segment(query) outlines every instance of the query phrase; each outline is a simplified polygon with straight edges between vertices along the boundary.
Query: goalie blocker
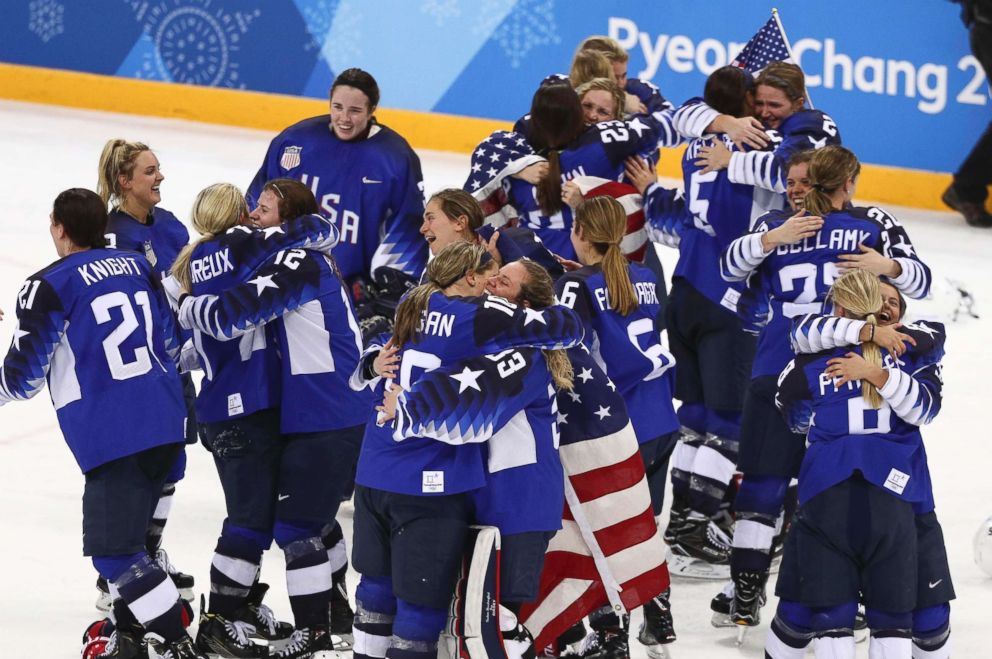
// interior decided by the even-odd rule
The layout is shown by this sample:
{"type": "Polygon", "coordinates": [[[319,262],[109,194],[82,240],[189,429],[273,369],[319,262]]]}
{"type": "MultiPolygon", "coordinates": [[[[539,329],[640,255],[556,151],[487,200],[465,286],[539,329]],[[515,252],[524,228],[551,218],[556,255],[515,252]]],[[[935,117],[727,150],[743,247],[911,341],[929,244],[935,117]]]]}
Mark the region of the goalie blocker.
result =
{"type": "Polygon", "coordinates": [[[531,635],[517,621],[513,613],[500,605],[500,534],[498,528],[489,526],[470,526],[460,573],[452,599],[447,626],[441,637],[438,648],[438,659],[533,659],[535,655],[531,635]]]}

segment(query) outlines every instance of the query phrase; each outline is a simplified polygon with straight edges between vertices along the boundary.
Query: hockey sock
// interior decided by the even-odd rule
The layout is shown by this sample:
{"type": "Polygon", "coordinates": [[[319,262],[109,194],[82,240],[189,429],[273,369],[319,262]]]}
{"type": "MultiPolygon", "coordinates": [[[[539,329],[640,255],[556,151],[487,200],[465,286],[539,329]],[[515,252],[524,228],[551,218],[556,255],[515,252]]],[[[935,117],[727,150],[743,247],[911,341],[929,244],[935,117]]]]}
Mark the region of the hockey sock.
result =
{"type": "Polygon", "coordinates": [[[890,613],[866,607],[865,613],[866,621],[871,632],[871,636],[869,644],[869,659],[901,659],[910,657],[912,653],[912,613],[890,613]]]}
{"type": "Polygon", "coordinates": [[[244,603],[258,576],[263,549],[268,546],[266,535],[225,523],[221,536],[218,539],[210,571],[210,592],[209,611],[227,618],[231,618],[244,603]]]}
{"type": "Polygon", "coordinates": [[[913,612],[913,642],[912,655],[913,659],[948,659],[951,655],[950,629],[949,622],[950,605],[945,603],[938,605],[917,610],[913,612]]]}
{"type": "Polygon", "coordinates": [[[333,575],[334,583],[336,584],[343,581],[346,574],[348,565],[346,543],[341,526],[336,520],[323,528],[322,535],[322,541],[327,551],[329,561],[333,575]]]}
{"type": "Polygon", "coordinates": [[[382,659],[389,648],[393,631],[393,623],[396,615],[397,603],[392,588],[390,577],[369,577],[363,576],[359,582],[356,592],[356,608],[353,628],[354,648],[354,659],[382,659]]]}
{"type": "Polygon", "coordinates": [[[447,610],[421,606],[397,598],[397,611],[393,626],[393,634],[386,655],[389,659],[433,659],[437,656],[439,636],[447,621],[448,614],[447,610]]]}
{"type": "Polygon", "coordinates": [[[739,445],[737,440],[708,433],[696,453],[693,463],[690,484],[689,500],[691,509],[711,519],[718,512],[736,470],[736,462],[739,445]]]}
{"type": "Polygon", "coordinates": [[[671,476],[674,498],[687,502],[689,494],[689,482],[693,463],[697,449],[702,442],[705,431],[705,408],[700,404],[682,404],[677,413],[681,426],[679,440],[673,451],[671,459],[671,476]]]}
{"type": "Polygon", "coordinates": [[[788,487],[789,479],[771,476],[751,476],[745,475],[736,498],[736,510],[731,561],[731,571],[732,575],[745,571],[763,573],[767,573],[770,565],[773,541],[776,535],[780,513],[788,487]]]}
{"type": "Polygon", "coordinates": [[[162,536],[171,510],[176,483],[170,482],[164,485],[156,506],[148,525],[146,532],[145,542],[147,551],[154,556],[160,548],[162,543],[162,536]]]}
{"type": "Polygon", "coordinates": [[[185,636],[184,612],[178,590],[167,574],[154,560],[147,556],[142,556],[125,571],[114,583],[127,607],[135,618],[146,630],[157,634],[167,641],[173,641],[185,636]]]}
{"type": "Polygon", "coordinates": [[[853,634],[853,629],[836,629],[818,633],[814,642],[814,656],[818,659],[854,659],[856,643],[853,634]]]}
{"type": "Polygon", "coordinates": [[[307,628],[327,625],[329,621],[330,596],[332,585],[332,575],[326,550],[319,536],[316,536],[293,542],[283,547],[286,560],[286,571],[287,589],[297,628],[307,628]]]}

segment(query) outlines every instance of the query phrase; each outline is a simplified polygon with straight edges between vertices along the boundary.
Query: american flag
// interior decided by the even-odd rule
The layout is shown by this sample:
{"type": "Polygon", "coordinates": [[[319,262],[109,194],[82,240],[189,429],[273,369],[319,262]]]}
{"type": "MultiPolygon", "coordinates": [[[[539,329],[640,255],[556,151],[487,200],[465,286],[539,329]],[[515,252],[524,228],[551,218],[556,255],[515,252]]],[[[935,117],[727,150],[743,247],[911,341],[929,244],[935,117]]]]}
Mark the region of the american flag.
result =
{"type": "Polygon", "coordinates": [[[617,200],[623,207],[627,216],[627,229],[620,246],[625,256],[631,261],[639,263],[643,262],[648,243],[648,233],[645,227],[645,217],[642,196],[635,187],[629,184],[592,176],[579,176],[572,179],[579,189],[584,198],[599,196],[610,196],[617,200]]]}
{"type": "Polygon", "coordinates": [[[521,620],[534,636],[536,649],[546,647],[571,626],[601,606],[609,604],[617,611],[632,611],[669,587],[670,581],[664,545],[657,528],[638,445],[621,396],[587,353],[578,348],[568,351],[575,371],[574,390],[558,395],[560,456],[566,475],[566,504],[561,528],[548,546],[537,601],[522,606],[521,620]]]}
{"type": "Polygon", "coordinates": [[[765,24],[748,42],[734,60],[732,64],[753,74],[757,74],[771,63],[777,61],[794,62],[784,29],[775,13],[765,24]]]}
{"type": "Polygon", "coordinates": [[[546,160],[535,153],[523,135],[509,131],[496,131],[480,143],[472,154],[470,175],[462,187],[479,201],[485,214],[487,223],[500,227],[516,217],[516,212],[508,203],[509,177],[529,166],[546,160]]]}

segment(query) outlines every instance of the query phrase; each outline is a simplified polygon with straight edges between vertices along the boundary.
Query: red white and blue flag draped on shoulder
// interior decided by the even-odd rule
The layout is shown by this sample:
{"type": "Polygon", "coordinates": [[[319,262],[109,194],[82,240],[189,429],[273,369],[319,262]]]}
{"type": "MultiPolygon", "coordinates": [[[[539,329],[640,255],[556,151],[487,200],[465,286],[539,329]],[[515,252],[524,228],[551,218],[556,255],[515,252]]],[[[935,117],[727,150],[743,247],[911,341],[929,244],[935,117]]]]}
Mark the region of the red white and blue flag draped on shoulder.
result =
{"type": "Polygon", "coordinates": [[[773,11],[772,17],[765,24],[749,41],[733,61],[732,65],[756,75],[773,62],[782,61],[795,63],[791,53],[791,49],[783,27],[776,11],[773,11]]]}
{"type": "Polygon", "coordinates": [[[632,611],[669,587],[670,579],[665,557],[666,548],[657,529],[637,440],[619,398],[608,383],[590,381],[605,378],[603,373],[577,367],[576,389],[559,398],[560,455],[566,476],[566,501],[561,530],[553,537],[546,554],[538,598],[522,607],[521,620],[535,637],[535,648],[545,648],[567,629],[600,606],[609,605],[616,611],[632,611]]]}

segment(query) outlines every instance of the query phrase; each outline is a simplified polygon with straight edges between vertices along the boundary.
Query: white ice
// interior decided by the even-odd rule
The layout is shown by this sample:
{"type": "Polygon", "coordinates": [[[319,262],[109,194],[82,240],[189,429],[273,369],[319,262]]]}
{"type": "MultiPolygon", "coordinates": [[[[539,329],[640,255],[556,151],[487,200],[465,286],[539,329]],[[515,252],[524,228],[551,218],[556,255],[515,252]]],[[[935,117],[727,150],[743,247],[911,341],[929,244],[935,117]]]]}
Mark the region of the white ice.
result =
{"type": "MultiPolygon", "coordinates": [[[[47,228],[52,199],[64,188],[95,186],[99,153],[107,138],[121,137],[146,142],[156,151],[164,170],[163,205],[185,219],[197,190],[220,180],[247,186],[260,163],[272,133],[176,121],[0,101],[0,180],[6,181],[6,205],[0,224],[0,306],[8,315],[0,325],[0,344],[7,345],[13,331],[15,294],[25,278],[56,259],[47,228]]],[[[27,402],[7,405],[0,413],[0,575],[0,656],[70,658],[78,655],[80,637],[87,624],[95,619],[95,569],[81,553],[81,496],[83,480],[61,437],[47,393],[27,402]]],[[[986,318],[950,324],[943,412],[925,431],[936,496],[958,596],[951,616],[956,657],[990,656],[987,629],[992,604],[992,583],[972,562],[972,537],[981,521],[992,512],[992,451],[986,446],[992,384],[992,351],[983,346],[991,326],[986,318]]],[[[198,593],[209,591],[209,562],[224,513],[224,501],[210,456],[202,447],[192,446],[186,479],[179,484],[163,542],[176,566],[195,575],[198,593]]],[[[958,215],[893,207],[889,209],[907,225],[910,235],[938,279],[948,277],[965,283],[978,299],[978,311],[992,313],[992,233],[967,227],[958,215]]],[[[673,585],[673,608],[679,640],[670,650],[675,659],[745,655],[759,658],[775,602],[764,608],[765,623],[750,633],[741,651],[733,646],[734,631],[711,628],[708,601],[721,588],[717,582],[676,581],[673,585]]],[[[463,183],[468,167],[467,155],[421,152],[427,192],[463,183]]],[[[273,586],[267,602],[285,619],[290,613],[285,588],[282,556],[277,551],[266,557],[262,578],[273,586]]],[[[345,505],[341,517],[350,539],[352,507],[345,505]]],[[[670,272],[676,255],[664,249],[665,264],[670,272]]],[[[644,650],[633,640],[632,655],[644,657],[644,650]]],[[[358,577],[349,575],[349,586],[353,589],[358,577]]]]}

